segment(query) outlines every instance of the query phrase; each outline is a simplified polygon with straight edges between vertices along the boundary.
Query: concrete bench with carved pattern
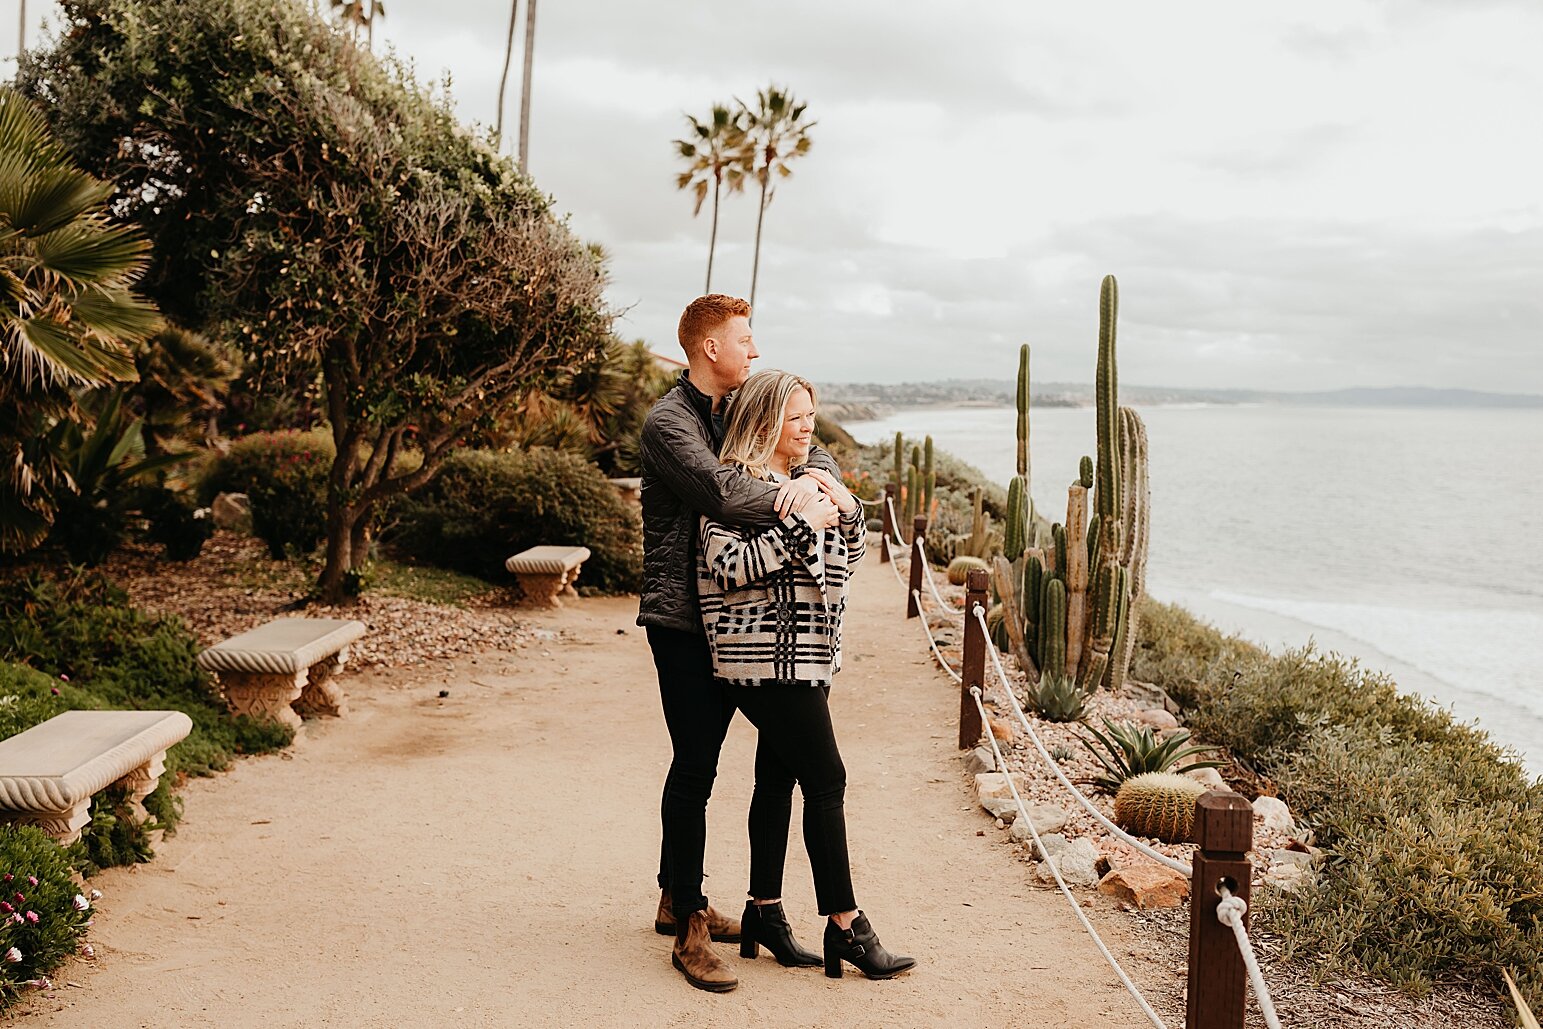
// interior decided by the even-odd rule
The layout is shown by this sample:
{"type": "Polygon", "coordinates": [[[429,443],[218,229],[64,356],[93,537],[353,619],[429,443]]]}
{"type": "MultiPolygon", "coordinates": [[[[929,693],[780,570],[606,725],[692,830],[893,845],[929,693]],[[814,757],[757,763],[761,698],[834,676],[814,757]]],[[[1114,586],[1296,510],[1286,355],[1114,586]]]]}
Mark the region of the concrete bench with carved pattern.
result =
{"type": "Polygon", "coordinates": [[[89,819],[92,796],[116,782],[125,785],[134,818],[145,819],[143,800],[153,792],[164,769],[166,750],[187,736],[193,725],[188,715],[179,711],[67,711],[0,742],[0,820],[38,826],[63,845],[75,842],[89,819]]]}
{"type": "Polygon", "coordinates": [[[201,667],[216,674],[230,708],[236,713],[280,722],[299,730],[302,714],[341,716],[346,714],[346,696],[333,678],[349,657],[351,644],[366,634],[365,624],[354,620],[298,618],[280,618],[203,650],[196,659],[201,667]]]}
{"type": "Polygon", "coordinates": [[[572,585],[582,565],[591,555],[590,549],[582,546],[558,546],[546,545],[529,548],[507,559],[506,569],[517,576],[527,600],[534,604],[561,607],[560,596],[578,596],[572,585]]]}

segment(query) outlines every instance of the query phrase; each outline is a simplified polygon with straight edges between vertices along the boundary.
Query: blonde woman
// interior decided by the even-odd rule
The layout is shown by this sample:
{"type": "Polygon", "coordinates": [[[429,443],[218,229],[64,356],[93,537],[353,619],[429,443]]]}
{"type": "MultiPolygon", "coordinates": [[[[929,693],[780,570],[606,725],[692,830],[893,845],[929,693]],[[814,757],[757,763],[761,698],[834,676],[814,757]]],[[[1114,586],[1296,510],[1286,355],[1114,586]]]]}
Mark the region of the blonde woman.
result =
{"type": "MultiPolygon", "coordinates": [[[[888,979],[914,966],[915,959],[888,954],[855,902],[847,852],[844,807],[846,776],[827,706],[829,687],[841,663],[841,632],[849,574],[864,552],[867,531],[861,505],[834,475],[806,466],[803,475],[816,478],[824,497],[769,529],[758,530],[733,526],[701,516],[697,591],[715,675],[760,734],[749,826],[751,849],[750,899],[741,920],[741,957],[754,958],[763,945],[785,966],[824,966],[828,976],[839,978],[845,961],[871,978],[888,979]],[[780,901],[794,782],[804,793],[804,832],[820,913],[827,916],[822,958],[797,945],[780,901]]],[[[740,389],[728,415],[720,460],[768,483],[785,480],[805,464],[813,437],[816,390],[807,380],[780,370],[752,374],[740,389]]]]}

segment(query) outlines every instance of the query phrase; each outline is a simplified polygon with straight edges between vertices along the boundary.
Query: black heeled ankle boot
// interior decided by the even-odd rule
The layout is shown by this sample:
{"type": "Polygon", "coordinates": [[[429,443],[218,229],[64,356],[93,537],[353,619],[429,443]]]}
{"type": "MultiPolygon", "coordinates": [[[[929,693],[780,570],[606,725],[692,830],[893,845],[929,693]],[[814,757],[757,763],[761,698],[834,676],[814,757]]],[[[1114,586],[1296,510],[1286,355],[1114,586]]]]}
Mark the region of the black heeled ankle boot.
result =
{"type": "Polygon", "coordinates": [[[849,962],[870,979],[889,979],[913,967],[917,963],[913,957],[892,955],[881,945],[866,916],[859,911],[849,930],[841,930],[834,921],[828,920],[824,935],[824,956],[825,974],[831,978],[841,978],[843,974],[842,961],[849,962]]]}
{"type": "Polygon", "coordinates": [[[821,963],[821,957],[801,947],[794,938],[781,903],[758,905],[748,901],[741,919],[740,952],[741,958],[752,959],[758,956],[759,946],[765,946],[781,965],[788,967],[818,967],[821,963]]]}

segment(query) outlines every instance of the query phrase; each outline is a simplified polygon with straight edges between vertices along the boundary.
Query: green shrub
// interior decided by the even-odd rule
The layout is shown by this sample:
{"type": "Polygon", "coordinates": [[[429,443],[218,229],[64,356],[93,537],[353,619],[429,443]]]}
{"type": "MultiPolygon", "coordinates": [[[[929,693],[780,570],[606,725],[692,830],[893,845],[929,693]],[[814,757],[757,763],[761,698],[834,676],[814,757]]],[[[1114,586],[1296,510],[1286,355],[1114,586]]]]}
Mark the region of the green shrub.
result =
{"type": "Polygon", "coordinates": [[[1519,761],[1480,730],[1417,697],[1400,694],[1390,677],[1343,658],[1300,647],[1274,656],[1235,637],[1227,637],[1179,609],[1145,603],[1133,673],[1162,687],[1183,705],[1188,723],[1202,738],[1227,746],[1235,757],[1269,777],[1327,856],[1311,887],[1289,895],[1271,894],[1262,909],[1286,954],[1320,968],[1368,971],[1417,992],[1454,977],[1480,978],[1500,988],[1500,969],[1510,967],[1533,1002],[1543,997],[1543,863],[1543,781],[1529,781],[1519,761]]]}
{"type": "Polygon", "coordinates": [[[228,452],[211,461],[199,485],[200,502],[208,504],[218,492],[245,492],[251,500],[254,533],[264,541],[274,559],[283,559],[292,552],[309,553],[326,533],[327,483],[336,448],[326,432],[281,431],[250,434],[234,443],[228,452]]]}
{"type": "Polygon", "coordinates": [[[162,545],[168,558],[175,561],[188,561],[197,557],[215,528],[208,507],[198,507],[192,496],[162,488],[146,491],[141,506],[150,523],[149,539],[162,545]]]}
{"type": "Polygon", "coordinates": [[[534,545],[583,545],[593,553],[583,568],[579,585],[607,592],[636,591],[641,587],[641,518],[636,508],[621,499],[602,473],[577,456],[541,448],[512,452],[464,451],[452,456],[426,488],[403,502],[397,510],[397,524],[388,541],[400,552],[423,563],[447,567],[495,581],[506,581],[505,558],[534,545]]]}
{"type": "Polygon", "coordinates": [[[90,899],[77,888],[68,853],[37,828],[0,825],[0,932],[0,1007],[6,1006],[33,983],[37,983],[81,946],[91,914],[90,899]]]}
{"type": "Polygon", "coordinates": [[[177,618],[149,615],[129,605],[126,595],[94,572],[57,580],[36,575],[0,584],[0,661],[23,662],[52,679],[62,679],[102,707],[136,709],[173,709],[187,712],[195,724],[190,736],[167,752],[167,774],[207,775],[227,767],[236,754],[269,751],[287,745],[292,735],[286,727],[241,716],[232,718],[195,661],[198,644],[177,618]]]}

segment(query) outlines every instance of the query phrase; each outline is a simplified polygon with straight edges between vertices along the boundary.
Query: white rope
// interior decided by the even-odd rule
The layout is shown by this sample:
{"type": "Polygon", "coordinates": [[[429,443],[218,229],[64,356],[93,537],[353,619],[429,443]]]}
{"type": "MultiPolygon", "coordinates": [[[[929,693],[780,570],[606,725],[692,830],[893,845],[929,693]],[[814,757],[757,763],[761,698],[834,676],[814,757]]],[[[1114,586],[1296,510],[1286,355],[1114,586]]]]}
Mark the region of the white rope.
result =
{"type": "Polygon", "coordinates": [[[898,564],[897,555],[891,550],[892,544],[889,537],[881,534],[881,544],[889,555],[890,559],[887,563],[891,569],[897,581],[904,586],[906,580],[901,574],[898,568],[898,564]]]}
{"type": "MultiPolygon", "coordinates": [[[[1098,948],[1149,1020],[1159,1029],[1166,1029],[1165,1024],[1144,997],[1101,939],[1065,882],[1054,860],[1050,858],[1015,786],[1011,775],[1004,775],[1018,811],[1018,818],[1027,826],[1039,853],[1074,912],[1098,948]]],[[[998,768],[1006,769],[1006,763],[993,733],[988,730],[985,734],[991,745],[998,768]]],[[[989,718],[981,702],[981,689],[971,686],[970,691],[982,719],[982,724],[989,726],[989,718]]],[[[1270,1029],[1280,1029],[1277,1025],[1270,1029]]]]}
{"type": "Polygon", "coordinates": [[[882,505],[882,501],[878,499],[872,500],[865,500],[854,495],[854,498],[858,500],[862,504],[869,507],[874,507],[882,505]]]}
{"type": "Polygon", "coordinates": [[[962,682],[962,675],[954,670],[944,658],[938,646],[928,623],[927,614],[922,607],[920,591],[913,589],[911,593],[917,604],[918,610],[918,617],[924,630],[933,653],[938,662],[956,683],[962,682]]]}
{"type": "MultiPolygon", "coordinates": [[[[991,658],[999,680],[1018,719],[1025,729],[1044,762],[1066,788],[1096,820],[1122,840],[1163,865],[1187,876],[1192,875],[1192,867],[1159,851],[1123,830],[1100,811],[1071,783],[1051,756],[1021,708],[1003,668],[996,647],[988,645],[985,649],[991,658]]],[[[977,603],[973,609],[974,616],[979,620],[986,639],[990,639],[982,606],[977,603]]]]}
{"type": "Polygon", "coordinates": [[[926,582],[934,600],[941,608],[948,609],[952,608],[939,592],[926,555],[924,540],[919,536],[914,543],[922,564],[922,577],[926,582]]]}
{"type": "Polygon", "coordinates": [[[899,547],[908,547],[909,545],[899,536],[900,528],[900,523],[893,506],[893,499],[891,495],[886,495],[886,503],[890,517],[891,530],[894,535],[893,543],[899,547]]]}
{"type": "Polygon", "coordinates": [[[1232,929],[1236,939],[1260,1008],[1268,1029],[1281,1029],[1281,1025],[1248,936],[1243,917],[1248,909],[1246,901],[1234,895],[1224,886],[1220,886],[1218,891],[1223,898],[1217,908],[1217,919],[1232,929]]]}

